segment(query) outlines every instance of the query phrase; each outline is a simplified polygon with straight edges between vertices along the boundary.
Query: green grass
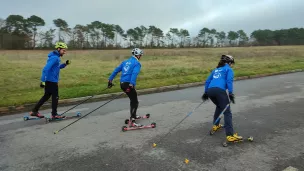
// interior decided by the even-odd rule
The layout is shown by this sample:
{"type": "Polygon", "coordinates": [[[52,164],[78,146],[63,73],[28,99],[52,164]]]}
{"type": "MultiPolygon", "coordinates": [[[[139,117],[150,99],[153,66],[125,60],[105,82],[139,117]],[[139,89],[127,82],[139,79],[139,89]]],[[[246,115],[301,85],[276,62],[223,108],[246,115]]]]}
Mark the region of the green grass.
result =
{"type": "MultiPolygon", "coordinates": [[[[257,47],[235,48],[176,49],[168,49],[158,50],[148,49],[144,50],[144,55],[141,60],[142,68],[138,78],[137,89],[150,88],[169,85],[196,82],[204,81],[212,68],[213,69],[217,64],[221,54],[229,53],[235,57],[236,65],[234,66],[235,76],[246,76],[267,73],[273,73],[281,71],[304,68],[304,46],[278,46],[276,47],[257,47]]],[[[107,85],[107,79],[115,67],[120,64],[122,60],[127,59],[130,55],[130,50],[113,50],[101,51],[93,50],[91,51],[68,51],[68,53],[62,60],[63,63],[66,59],[72,60],[71,65],[61,71],[60,75],[59,90],[60,99],[70,98],[91,95],[121,91],[119,85],[119,73],[113,82],[117,85],[108,91],[101,92],[107,85]]],[[[0,86],[0,107],[6,106],[17,105],[37,102],[43,94],[44,90],[39,87],[40,81],[41,71],[45,64],[49,51],[0,51],[0,72],[1,79],[0,86]]]]}

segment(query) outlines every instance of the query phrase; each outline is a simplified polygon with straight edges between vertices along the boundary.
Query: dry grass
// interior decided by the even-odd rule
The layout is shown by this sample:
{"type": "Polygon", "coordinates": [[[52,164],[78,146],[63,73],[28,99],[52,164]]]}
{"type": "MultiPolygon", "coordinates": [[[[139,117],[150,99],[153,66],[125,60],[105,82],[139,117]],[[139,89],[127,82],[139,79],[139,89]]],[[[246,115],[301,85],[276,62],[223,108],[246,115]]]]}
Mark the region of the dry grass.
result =
{"type": "MultiPolygon", "coordinates": [[[[204,80],[212,69],[217,65],[220,55],[228,53],[235,56],[236,62],[234,69],[236,76],[242,76],[253,75],[263,73],[270,73],[293,69],[300,69],[304,68],[304,46],[282,46],[280,47],[264,47],[201,49],[168,49],[158,50],[148,49],[144,50],[144,55],[141,61],[142,65],[142,69],[138,79],[138,84],[137,89],[149,88],[168,85],[194,82],[198,82],[204,80]]],[[[119,86],[119,78],[120,74],[118,74],[114,82],[117,86],[106,92],[100,92],[107,84],[107,79],[115,67],[120,64],[122,60],[129,58],[130,54],[130,50],[94,50],[90,51],[68,51],[68,53],[62,60],[63,63],[66,59],[72,60],[72,64],[65,69],[61,70],[59,86],[60,99],[90,95],[120,91],[119,86]]],[[[0,51],[1,69],[1,77],[0,88],[1,97],[0,106],[18,105],[26,103],[30,103],[38,101],[43,94],[43,89],[39,88],[41,71],[45,64],[49,51],[0,51]]]]}

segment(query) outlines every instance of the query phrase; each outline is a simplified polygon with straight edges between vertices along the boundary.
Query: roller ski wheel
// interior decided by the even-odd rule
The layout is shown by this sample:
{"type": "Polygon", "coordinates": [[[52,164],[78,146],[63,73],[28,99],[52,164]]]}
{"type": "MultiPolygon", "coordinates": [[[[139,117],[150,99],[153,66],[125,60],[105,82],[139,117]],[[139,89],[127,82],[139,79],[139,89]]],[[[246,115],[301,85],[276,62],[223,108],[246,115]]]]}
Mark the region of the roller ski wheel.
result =
{"type": "MultiPolygon", "coordinates": [[[[148,118],[150,118],[150,114],[147,114],[143,116],[138,116],[138,118],[136,118],[136,120],[148,118]]],[[[126,119],[125,122],[125,124],[128,124],[130,120],[128,119],[126,119]]]]}
{"type": "Polygon", "coordinates": [[[27,116],[25,116],[23,117],[24,121],[30,120],[29,119],[29,117],[27,116]]]}
{"type": "Polygon", "coordinates": [[[246,139],[242,139],[234,141],[227,141],[226,139],[226,141],[222,143],[223,147],[227,147],[229,143],[230,144],[234,144],[237,143],[244,142],[244,140],[247,140],[249,142],[253,142],[253,138],[254,137],[250,136],[246,139]]]}
{"type": "Polygon", "coordinates": [[[152,124],[151,122],[152,128],[156,128],[156,123],[154,121],[152,124]]]}
{"type": "Polygon", "coordinates": [[[126,126],[122,126],[122,130],[123,132],[127,131],[127,127],[126,126]]]}
{"type": "Polygon", "coordinates": [[[81,117],[81,112],[77,112],[76,116],[79,117],[81,117]]]}
{"type": "Polygon", "coordinates": [[[254,137],[250,136],[246,139],[250,142],[253,142],[253,138],[254,137]]]}
{"type": "Polygon", "coordinates": [[[215,126],[215,124],[211,130],[210,130],[209,134],[212,135],[216,132],[221,130],[224,126],[224,125],[219,124],[219,126],[215,126]]]}

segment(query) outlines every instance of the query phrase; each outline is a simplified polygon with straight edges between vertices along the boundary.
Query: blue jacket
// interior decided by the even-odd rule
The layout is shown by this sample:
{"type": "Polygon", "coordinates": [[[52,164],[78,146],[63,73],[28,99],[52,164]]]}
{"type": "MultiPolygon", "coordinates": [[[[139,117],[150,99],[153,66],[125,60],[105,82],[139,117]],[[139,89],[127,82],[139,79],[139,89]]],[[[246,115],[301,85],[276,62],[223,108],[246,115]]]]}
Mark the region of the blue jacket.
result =
{"type": "Polygon", "coordinates": [[[46,64],[42,71],[41,81],[44,82],[48,81],[53,82],[58,82],[59,80],[59,75],[60,69],[62,69],[66,67],[66,64],[60,64],[61,58],[60,60],[60,55],[58,51],[53,51],[48,54],[48,59],[46,64]]]}
{"type": "Polygon", "coordinates": [[[123,72],[121,73],[120,82],[130,82],[134,87],[136,84],[136,80],[141,68],[141,65],[137,58],[133,56],[130,57],[130,58],[124,61],[116,68],[114,70],[111,75],[110,74],[109,80],[112,81],[118,73],[119,72],[123,72]]]}
{"type": "Polygon", "coordinates": [[[205,92],[207,92],[209,88],[213,87],[217,87],[222,89],[226,91],[228,88],[228,92],[231,93],[233,93],[233,87],[234,73],[231,67],[227,64],[226,64],[222,67],[221,67],[214,69],[208,77],[205,83],[205,92]]]}

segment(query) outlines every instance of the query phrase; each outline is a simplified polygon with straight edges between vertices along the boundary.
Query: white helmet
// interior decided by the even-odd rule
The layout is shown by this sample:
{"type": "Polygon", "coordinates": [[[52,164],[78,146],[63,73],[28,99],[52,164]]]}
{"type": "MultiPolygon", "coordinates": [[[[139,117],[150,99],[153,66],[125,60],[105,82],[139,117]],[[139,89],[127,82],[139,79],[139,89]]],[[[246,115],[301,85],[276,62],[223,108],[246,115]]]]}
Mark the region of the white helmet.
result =
{"type": "Polygon", "coordinates": [[[142,50],[138,48],[134,48],[132,51],[132,55],[136,55],[135,56],[139,55],[143,55],[143,51],[142,50]]]}
{"type": "Polygon", "coordinates": [[[233,63],[234,65],[235,62],[233,56],[229,55],[222,55],[221,58],[222,61],[229,63],[233,63]]]}

